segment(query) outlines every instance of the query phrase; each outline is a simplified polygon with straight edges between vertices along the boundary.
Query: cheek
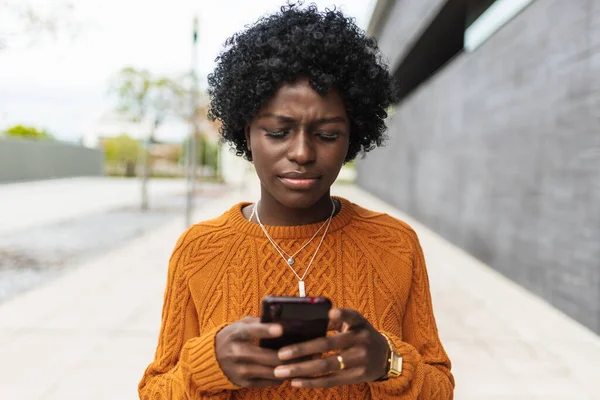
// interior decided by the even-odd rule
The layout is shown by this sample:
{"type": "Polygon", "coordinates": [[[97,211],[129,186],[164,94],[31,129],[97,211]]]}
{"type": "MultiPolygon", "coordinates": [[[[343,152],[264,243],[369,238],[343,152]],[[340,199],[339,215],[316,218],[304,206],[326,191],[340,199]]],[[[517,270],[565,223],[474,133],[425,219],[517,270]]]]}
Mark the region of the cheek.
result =
{"type": "Polygon", "coordinates": [[[251,149],[252,153],[253,163],[258,172],[260,169],[261,171],[271,169],[275,162],[278,157],[278,151],[272,144],[267,142],[263,137],[252,138],[252,144],[251,149]]]}
{"type": "Polygon", "coordinates": [[[331,158],[332,162],[334,160],[341,164],[343,164],[344,161],[348,152],[349,146],[349,140],[346,138],[344,141],[339,143],[339,147],[338,145],[333,152],[332,151],[331,158]]]}

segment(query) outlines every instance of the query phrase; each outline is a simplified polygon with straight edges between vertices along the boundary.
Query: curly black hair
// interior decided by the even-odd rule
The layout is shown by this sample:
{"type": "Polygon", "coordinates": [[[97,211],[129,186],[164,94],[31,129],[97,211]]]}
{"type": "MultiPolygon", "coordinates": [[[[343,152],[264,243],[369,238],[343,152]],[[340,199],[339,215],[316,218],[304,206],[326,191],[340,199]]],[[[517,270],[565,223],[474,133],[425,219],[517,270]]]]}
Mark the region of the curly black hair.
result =
{"type": "Polygon", "coordinates": [[[283,82],[292,82],[301,77],[307,77],[312,88],[321,95],[325,95],[333,87],[339,92],[345,104],[350,121],[350,142],[345,162],[353,160],[359,152],[367,152],[384,143],[386,127],[384,120],[387,116],[386,110],[396,99],[396,89],[387,66],[383,61],[376,42],[357,26],[354,19],[345,17],[338,9],[326,9],[321,13],[314,3],[303,9],[301,3],[289,3],[277,13],[260,18],[257,22],[226,40],[224,50],[216,59],[217,65],[213,73],[208,76],[210,103],[208,115],[211,120],[221,120],[221,138],[230,144],[238,156],[242,156],[251,161],[252,155],[246,144],[245,127],[264,103],[273,95],[283,82]]]}

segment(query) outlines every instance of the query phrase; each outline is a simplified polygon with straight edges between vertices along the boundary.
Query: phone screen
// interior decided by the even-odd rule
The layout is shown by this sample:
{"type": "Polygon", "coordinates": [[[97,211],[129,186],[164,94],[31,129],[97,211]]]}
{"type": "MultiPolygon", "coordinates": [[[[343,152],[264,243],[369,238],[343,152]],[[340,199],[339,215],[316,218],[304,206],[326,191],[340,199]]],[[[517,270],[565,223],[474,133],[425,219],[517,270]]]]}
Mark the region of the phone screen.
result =
{"type": "Polygon", "coordinates": [[[282,325],[284,333],[280,338],[264,339],[260,341],[260,346],[276,350],[282,347],[293,344],[315,339],[326,335],[329,321],[328,314],[332,306],[329,299],[322,297],[266,297],[263,301],[263,306],[261,322],[270,323],[276,322],[282,325]]]}

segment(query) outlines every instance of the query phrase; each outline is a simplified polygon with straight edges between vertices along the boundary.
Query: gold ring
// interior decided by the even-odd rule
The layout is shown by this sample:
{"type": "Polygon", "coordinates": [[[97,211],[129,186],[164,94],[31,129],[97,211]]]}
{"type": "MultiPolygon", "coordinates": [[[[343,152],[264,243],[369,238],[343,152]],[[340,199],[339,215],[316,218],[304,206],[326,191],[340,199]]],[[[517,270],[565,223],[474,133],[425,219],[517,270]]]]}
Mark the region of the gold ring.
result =
{"type": "Polygon", "coordinates": [[[340,370],[344,370],[345,368],[345,364],[341,355],[337,355],[337,359],[340,365],[340,370]]]}

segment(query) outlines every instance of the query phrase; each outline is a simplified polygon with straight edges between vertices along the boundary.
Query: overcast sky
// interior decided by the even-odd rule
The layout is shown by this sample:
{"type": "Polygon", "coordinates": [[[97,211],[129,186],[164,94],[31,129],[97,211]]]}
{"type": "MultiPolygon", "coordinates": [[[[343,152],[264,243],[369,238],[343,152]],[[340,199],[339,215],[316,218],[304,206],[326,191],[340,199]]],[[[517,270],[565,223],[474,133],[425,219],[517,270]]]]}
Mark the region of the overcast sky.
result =
{"type": "MultiPolygon", "coordinates": [[[[21,40],[10,40],[8,49],[0,51],[0,130],[18,122],[46,128],[62,139],[77,139],[104,113],[113,107],[106,93],[110,76],[124,66],[133,66],[159,73],[175,74],[189,70],[191,55],[191,38],[193,15],[200,17],[199,48],[199,71],[203,80],[214,66],[214,60],[226,38],[260,16],[278,9],[284,0],[81,0],[74,0],[75,8],[72,19],[81,26],[75,38],[44,39],[33,45],[27,45],[21,40]]],[[[340,0],[339,2],[313,1],[321,8],[336,5],[341,7],[347,15],[355,17],[359,26],[366,29],[375,0],[340,0]]],[[[28,0],[37,6],[44,13],[54,0],[28,0]]],[[[2,0],[12,2],[25,0],[2,0]]]]}

